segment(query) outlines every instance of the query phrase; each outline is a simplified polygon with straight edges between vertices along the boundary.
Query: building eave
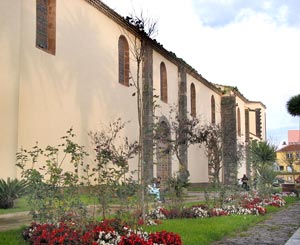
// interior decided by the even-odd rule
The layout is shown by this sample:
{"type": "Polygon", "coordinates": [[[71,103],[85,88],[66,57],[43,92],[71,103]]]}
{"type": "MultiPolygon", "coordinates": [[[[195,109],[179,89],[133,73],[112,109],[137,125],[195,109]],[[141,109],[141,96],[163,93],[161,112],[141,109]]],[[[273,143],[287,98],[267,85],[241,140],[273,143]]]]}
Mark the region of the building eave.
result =
{"type": "Polygon", "coordinates": [[[131,33],[136,36],[140,38],[146,38],[148,42],[153,48],[156,51],[162,55],[171,62],[175,64],[179,67],[183,67],[187,73],[212,90],[217,94],[222,95],[222,91],[218,88],[212,83],[208,81],[192,67],[189,65],[182,59],[176,56],[176,54],[164,48],[163,45],[147,36],[142,32],[135,26],[130,23],[123,17],[116,12],[101,1],[99,0],[83,0],[85,1],[107,16],[131,33]]]}

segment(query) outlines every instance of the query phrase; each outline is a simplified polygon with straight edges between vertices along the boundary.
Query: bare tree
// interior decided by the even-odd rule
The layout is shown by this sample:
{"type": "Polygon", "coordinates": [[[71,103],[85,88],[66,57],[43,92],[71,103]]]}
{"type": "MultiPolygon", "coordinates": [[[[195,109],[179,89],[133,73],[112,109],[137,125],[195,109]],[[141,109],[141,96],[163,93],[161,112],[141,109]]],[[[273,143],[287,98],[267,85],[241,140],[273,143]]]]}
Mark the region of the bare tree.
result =
{"type": "Polygon", "coordinates": [[[87,173],[87,182],[94,185],[89,186],[93,196],[97,197],[101,205],[103,218],[105,218],[112,196],[114,196],[121,183],[126,183],[129,170],[128,161],[134,157],[137,154],[139,147],[136,141],[130,143],[128,137],[121,137],[120,134],[126,124],[120,118],[109,124],[108,129],[103,129],[100,131],[92,132],[88,133],[91,138],[95,153],[95,166],[87,173]]]}
{"type": "Polygon", "coordinates": [[[174,136],[171,140],[172,150],[178,160],[179,164],[179,172],[183,178],[188,178],[189,174],[187,167],[185,166],[183,157],[181,153],[181,148],[184,144],[188,149],[190,145],[201,144],[204,140],[203,135],[199,135],[200,119],[196,117],[182,117],[178,114],[178,110],[172,108],[170,112],[171,130],[174,136]]]}
{"type": "Polygon", "coordinates": [[[178,161],[179,165],[178,174],[173,177],[170,177],[169,181],[172,188],[176,189],[176,195],[178,199],[182,193],[183,188],[188,186],[189,176],[190,175],[185,162],[184,156],[182,153],[182,147],[185,146],[187,150],[189,146],[203,143],[205,139],[206,135],[203,134],[199,135],[200,129],[200,122],[199,118],[195,117],[180,117],[177,107],[170,108],[169,117],[169,121],[170,133],[171,137],[166,138],[165,129],[163,125],[160,122],[155,124],[155,129],[154,138],[155,142],[164,142],[167,147],[164,147],[164,154],[169,154],[175,156],[178,161]]]}
{"type": "Polygon", "coordinates": [[[205,148],[206,155],[208,159],[208,166],[209,176],[214,186],[219,186],[220,182],[220,172],[222,168],[223,152],[223,137],[221,127],[218,125],[212,124],[208,124],[206,125],[201,127],[200,131],[199,133],[204,140],[203,144],[205,148]]]}
{"type": "Polygon", "coordinates": [[[147,174],[144,158],[145,160],[144,151],[145,153],[144,144],[145,133],[143,129],[144,125],[145,111],[145,96],[148,84],[147,86],[141,78],[141,74],[146,61],[145,60],[148,45],[150,40],[156,33],[157,22],[149,18],[146,18],[141,11],[140,15],[135,15],[127,16],[126,19],[136,30],[136,34],[132,35],[126,32],[125,34],[128,39],[130,43],[130,52],[133,59],[136,64],[136,73],[134,74],[130,71],[130,75],[131,81],[130,85],[136,89],[132,96],[136,96],[137,110],[138,118],[139,134],[138,145],[139,143],[138,162],[138,178],[141,185],[141,191],[140,196],[142,213],[143,219],[145,216],[145,188],[148,184],[150,177],[148,172],[147,174]]]}

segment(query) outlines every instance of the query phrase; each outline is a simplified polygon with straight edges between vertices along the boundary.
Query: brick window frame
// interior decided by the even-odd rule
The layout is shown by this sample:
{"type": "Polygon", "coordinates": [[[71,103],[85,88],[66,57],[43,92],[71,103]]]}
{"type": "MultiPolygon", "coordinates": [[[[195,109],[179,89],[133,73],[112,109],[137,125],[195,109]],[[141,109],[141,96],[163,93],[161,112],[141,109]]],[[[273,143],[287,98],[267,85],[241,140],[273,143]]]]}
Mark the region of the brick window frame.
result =
{"type": "Polygon", "coordinates": [[[118,57],[119,75],[119,83],[125,86],[129,86],[129,73],[130,69],[129,52],[129,45],[127,40],[125,36],[121,35],[119,38],[118,43],[118,57]]]}
{"type": "Polygon", "coordinates": [[[216,123],[215,108],[215,99],[213,95],[211,97],[211,123],[214,124],[216,123]]]}
{"type": "Polygon", "coordinates": [[[191,111],[191,115],[192,117],[196,117],[196,91],[194,83],[191,83],[190,88],[190,95],[191,111]]]}
{"type": "Polygon", "coordinates": [[[55,55],[56,49],[56,0],[36,0],[36,47],[40,49],[53,55],[55,55]]]}
{"type": "Polygon", "coordinates": [[[167,76],[167,72],[166,67],[164,62],[161,62],[160,67],[160,92],[161,96],[160,96],[162,101],[166,103],[168,103],[168,89],[167,76]]]}

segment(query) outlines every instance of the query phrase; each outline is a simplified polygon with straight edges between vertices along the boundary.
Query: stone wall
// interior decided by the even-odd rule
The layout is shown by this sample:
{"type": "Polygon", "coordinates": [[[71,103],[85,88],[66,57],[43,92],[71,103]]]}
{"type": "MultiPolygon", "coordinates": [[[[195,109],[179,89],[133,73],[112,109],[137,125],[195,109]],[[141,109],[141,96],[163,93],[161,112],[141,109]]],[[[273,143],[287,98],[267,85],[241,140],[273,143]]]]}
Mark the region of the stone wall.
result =
{"type": "MultiPolygon", "coordinates": [[[[178,69],[178,77],[179,85],[178,83],[179,88],[178,93],[178,103],[179,117],[183,119],[185,119],[187,116],[187,78],[185,69],[181,66],[178,69]]],[[[188,166],[187,145],[182,145],[180,148],[180,156],[182,163],[185,167],[187,170],[188,168],[188,166]]],[[[181,125],[182,128],[185,125],[181,125]]],[[[180,121],[184,121],[186,120],[182,120],[180,121]]]]}
{"type": "Polygon", "coordinates": [[[151,183],[153,176],[153,51],[151,46],[147,45],[145,47],[145,53],[143,65],[142,93],[143,99],[142,108],[143,110],[142,117],[143,126],[142,124],[143,144],[144,148],[143,149],[143,155],[142,162],[145,166],[144,170],[147,183],[151,183]]]}
{"type": "Polygon", "coordinates": [[[230,185],[231,184],[235,184],[237,180],[237,129],[236,124],[237,126],[236,109],[236,98],[233,96],[224,96],[221,100],[221,116],[223,136],[223,171],[224,177],[223,175],[224,184],[230,185]]]}
{"type": "Polygon", "coordinates": [[[250,135],[250,124],[249,113],[249,109],[245,109],[245,150],[246,170],[246,174],[247,176],[251,176],[251,172],[250,159],[249,151],[250,135]]]}

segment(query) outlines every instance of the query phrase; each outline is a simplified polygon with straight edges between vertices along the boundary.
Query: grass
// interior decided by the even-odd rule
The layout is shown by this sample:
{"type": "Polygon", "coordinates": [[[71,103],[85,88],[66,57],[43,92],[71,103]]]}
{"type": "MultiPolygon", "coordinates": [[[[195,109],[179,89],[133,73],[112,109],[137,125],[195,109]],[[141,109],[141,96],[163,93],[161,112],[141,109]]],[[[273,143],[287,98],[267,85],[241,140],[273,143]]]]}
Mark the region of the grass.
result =
{"type": "MultiPolygon", "coordinates": [[[[274,213],[282,209],[277,207],[269,206],[266,207],[267,211],[267,215],[261,216],[254,216],[250,215],[246,216],[225,216],[208,218],[200,219],[182,219],[164,220],[162,224],[155,226],[149,226],[145,227],[146,231],[150,232],[166,230],[167,231],[171,231],[180,235],[184,244],[191,245],[206,245],[210,244],[215,241],[221,240],[224,236],[232,236],[238,232],[246,231],[250,227],[255,225],[267,219],[271,213],[274,213]]],[[[289,198],[285,198],[287,204],[286,206],[296,201],[296,199],[292,197],[287,197],[289,198]]]]}
{"type": "Polygon", "coordinates": [[[11,245],[28,245],[24,240],[21,235],[22,233],[23,228],[18,228],[20,229],[16,229],[7,231],[0,232],[0,244],[11,245]]]}
{"type": "Polygon", "coordinates": [[[0,215],[2,214],[6,214],[19,212],[28,211],[30,210],[30,208],[25,197],[23,197],[21,198],[16,200],[15,203],[14,207],[9,209],[0,209],[0,215]]]}
{"type": "Polygon", "coordinates": [[[204,245],[209,244],[214,241],[220,240],[225,236],[248,229],[250,225],[253,225],[267,218],[263,216],[223,216],[221,217],[216,217],[201,219],[181,219],[167,220],[163,221],[163,224],[156,226],[148,227],[144,228],[149,232],[159,231],[163,230],[170,231],[180,234],[183,244],[193,245],[197,245],[201,244],[204,245]]]}
{"type": "Polygon", "coordinates": [[[267,207],[267,211],[268,215],[262,216],[254,216],[250,215],[246,216],[225,216],[208,218],[200,219],[182,219],[164,220],[162,224],[155,226],[149,226],[145,227],[146,231],[150,232],[166,230],[167,231],[171,231],[180,235],[184,244],[193,245],[197,245],[201,244],[206,245],[210,244],[214,241],[221,240],[225,236],[230,236],[235,234],[246,230],[250,227],[268,218],[269,214],[280,210],[280,208],[274,207],[267,207]]]}
{"type": "MultiPolygon", "coordinates": [[[[13,208],[5,209],[0,209],[0,215],[2,214],[6,214],[19,212],[28,211],[30,210],[30,207],[27,201],[26,197],[22,197],[16,200],[15,199],[15,204],[13,208]]],[[[97,201],[96,197],[89,197],[88,195],[84,194],[81,197],[82,202],[87,205],[91,205],[97,203],[97,201]]],[[[0,243],[1,245],[1,241],[0,239],[0,243]]]]}

